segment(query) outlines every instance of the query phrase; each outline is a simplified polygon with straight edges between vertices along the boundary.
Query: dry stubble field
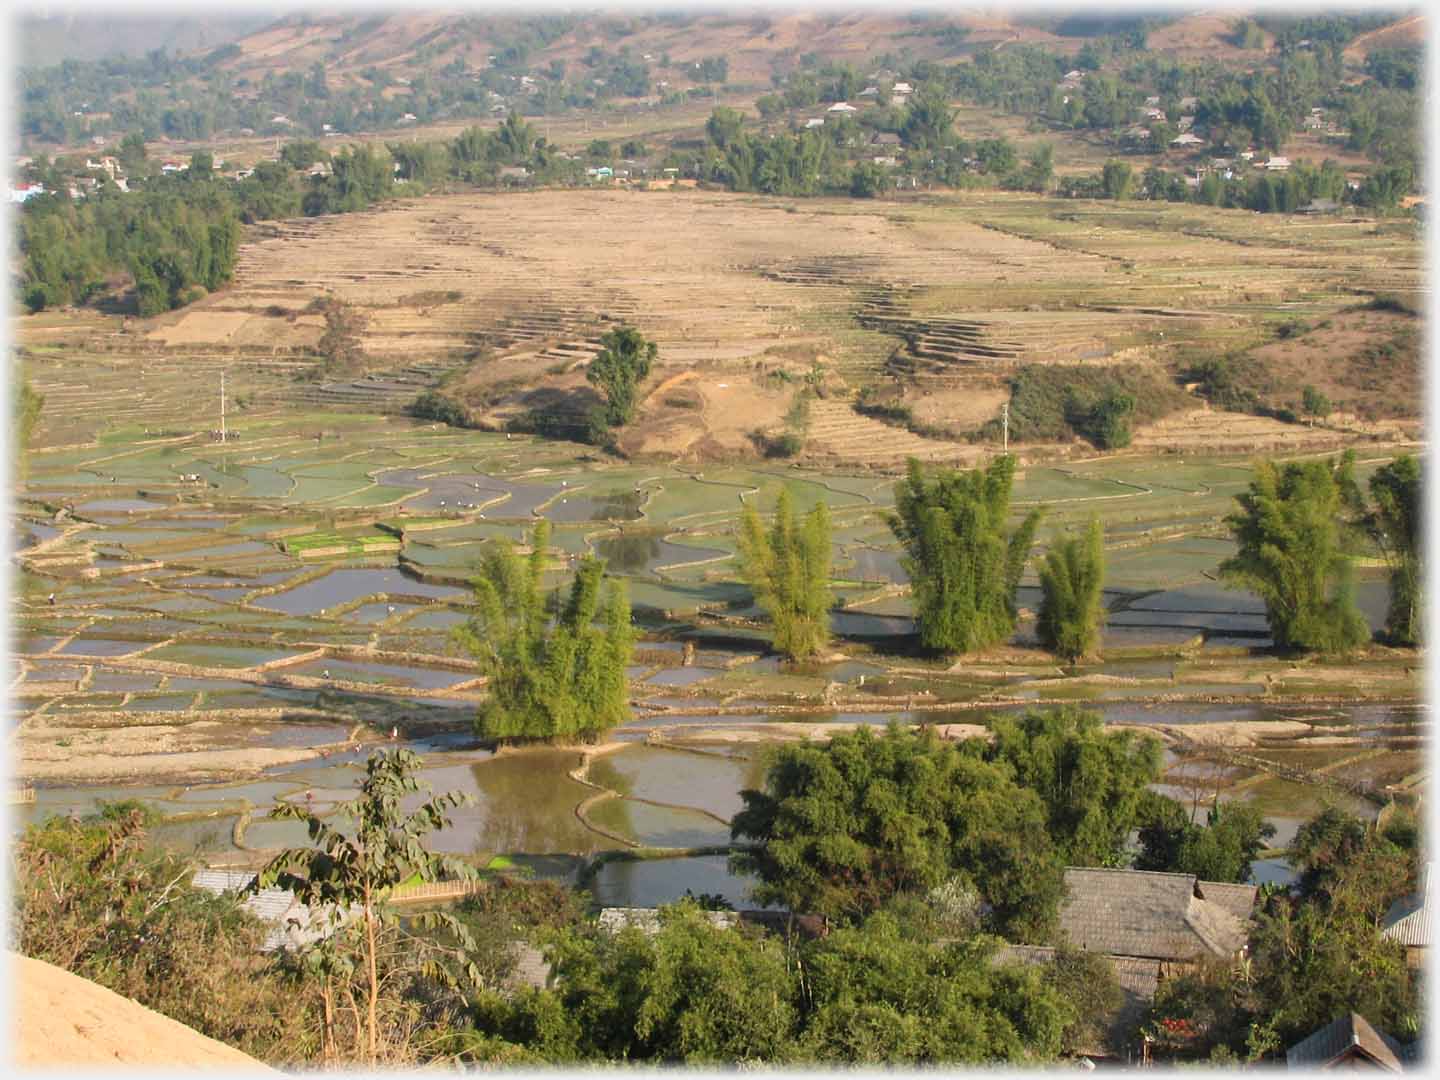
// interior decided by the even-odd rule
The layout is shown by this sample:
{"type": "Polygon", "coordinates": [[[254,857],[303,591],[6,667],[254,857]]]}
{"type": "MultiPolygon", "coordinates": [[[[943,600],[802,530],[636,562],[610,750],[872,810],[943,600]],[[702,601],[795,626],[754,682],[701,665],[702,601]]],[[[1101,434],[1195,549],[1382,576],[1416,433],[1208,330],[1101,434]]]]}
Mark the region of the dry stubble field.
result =
{"type": "MultiPolygon", "coordinates": [[[[799,199],[693,191],[600,190],[434,196],[362,213],[261,225],[250,233],[233,286],[181,311],[92,333],[88,342],[120,364],[126,357],[271,360],[279,371],[312,365],[325,320],[306,308],[319,296],[342,300],[362,316],[367,371],[307,384],[273,381],[272,396],[323,407],[400,408],[443,373],[485,420],[499,426],[532,408],[581,412],[593,398],[582,371],[606,328],[628,321],[660,345],[658,368],[625,449],[636,456],[702,461],[755,453],[751,433],[778,430],[799,378],[820,368],[831,394],[815,408],[807,454],[813,462],[893,467],[910,454],[936,460],[973,461],[972,443],[923,438],[853,412],[848,401],[860,387],[900,376],[918,418],[963,433],[996,415],[1006,397],[1005,378],[1031,363],[1120,363],[1174,371],[1182,348],[1219,351],[1262,345],[1281,321],[1326,319],[1380,291],[1414,296],[1420,285],[1421,250],[1412,224],[1255,214],[1183,205],[1049,200],[995,193],[924,196],[898,201],[799,199]]],[[[1325,444],[1343,433],[1205,413],[1197,404],[1175,443],[1243,451],[1325,444]]],[[[1173,424],[1140,434],[1141,445],[1164,447],[1173,424]]],[[[45,341],[39,325],[21,341],[45,341]]]]}

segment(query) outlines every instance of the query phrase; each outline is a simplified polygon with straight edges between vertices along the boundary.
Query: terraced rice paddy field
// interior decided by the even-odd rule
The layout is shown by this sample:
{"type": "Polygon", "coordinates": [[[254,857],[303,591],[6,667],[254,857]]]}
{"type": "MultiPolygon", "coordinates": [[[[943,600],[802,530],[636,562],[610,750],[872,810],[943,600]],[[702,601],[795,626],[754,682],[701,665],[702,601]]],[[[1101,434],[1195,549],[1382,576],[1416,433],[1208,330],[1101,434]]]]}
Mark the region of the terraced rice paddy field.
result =
{"type": "MultiPolygon", "coordinates": [[[[754,364],[819,358],[857,385],[910,346],[884,318],[975,321],[971,344],[1039,359],[1158,347],[1161,326],[1210,335],[1257,311],[1342,303],[1338,253],[1353,261],[1348,280],[1403,285],[1404,260],[1368,236],[1296,239],[1267,224],[1226,232],[1208,216],[1179,248],[1143,216],[1071,207],[1042,219],[1001,197],[897,206],[694,196],[588,195],[541,193],[505,201],[477,195],[284,226],[284,242],[250,244],[238,285],[183,312],[122,331],[98,316],[38,316],[19,324],[31,379],[47,400],[12,522],[18,568],[10,677],[18,780],[37,792],[16,819],[141,797],[167,816],[156,835],[223,863],[250,864],[303,836],[263,814],[277,800],[303,800],[325,811],[355,788],[368,750],[396,741],[421,752],[431,784],[476,796],[439,844],[481,862],[505,853],[555,875],[581,872],[606,903],[648,903],[691,890],[744,898],[720,855],[740,790],[760,782],[764,745],[894,720],[979,732],[988,713],[1077,701],[1165,740],[1173,767],[1164,784],[1195,799],[1253,798],[1283,827],[1328,798],[1370,812],[1422,785],[1425,725],[1412,653],[1376,648],[1351,664],[1296,663],[1273,655],[1259,599],[1221,587],[1215,571],[1233,547],[1221,522],[1251,474],[1246,450],[1198,440],[1208,453],[1145,453],[1086,459],[1022,453],[1016,509],[1046,506],[1041,545],[1099,513],[1107,529],[1105,661],[1064,670],[1034,645],[1035,580],[1022,584],[1023,622],[1007,647],[950,666],[916,652],[906,571],[884,519],[907,438],[938,460],[978,460],[985,447],[923,439],[854,414],[841,398],[822,402],[841,423],[794,467],[687,450],[620,463],[573,443],[415,422],[393,409],[485,338],[485,358],[464,377],[483,381],[486,363],[577,365],[608,319],[632,319],[661,343],[661,380],[699,387],[705,415],[731,390],[763,397],[754,364]],[[635,718],[602,747],[491,753],[468,732],[484,683],[450,634],[467,616],[469,575],[490,544],[521,539],[539,517],[551,521],[550,581],[560,582],[577,556],[594,551],[627,581],[642,639],[630,672],[635,718]],[[785,489],[802,512],[823,499],[834,516],[835,655],[804,669],[781,665],[733,560],[740,507],[769,511],[785,489]],[[349,394],[340,382],[304,382],[306,323],[263,314],[270,303],[301,309],[323,289],[367,309],[366,349],[402,391],[349,394]],[[533,244],[526,233],[574,218],[568,200],[596,199],[585,251],[533,244]],[[220,369],[227,371],[227,440],[217,439],[220,369]],[[413,239],[381,276],[375,259],[402,234],[413,239]],[[671,856],[661,861],[595,862],[605,852],[671,856]],[[683,217],[694,243],[659,242],[683,217]]],[[[1291,452],[1312,452],[1351,434],[1278,425],[1291,452]]],[[[1383,624],[1386,586],[1377,568],[1358,587],[1371,626],[1383,624]]],[[[978,353],[958,364],[965,378],[994,377],[1011,359],[978,353]]],[[[680,423],[657,404],[640,425],[657,448],[680,423]]],[[[1394,456],[1398,442],[1362,442],[1360,478],[1394,456]]],[[[721,450],[736,420],[692,423],[721,450]]]]}

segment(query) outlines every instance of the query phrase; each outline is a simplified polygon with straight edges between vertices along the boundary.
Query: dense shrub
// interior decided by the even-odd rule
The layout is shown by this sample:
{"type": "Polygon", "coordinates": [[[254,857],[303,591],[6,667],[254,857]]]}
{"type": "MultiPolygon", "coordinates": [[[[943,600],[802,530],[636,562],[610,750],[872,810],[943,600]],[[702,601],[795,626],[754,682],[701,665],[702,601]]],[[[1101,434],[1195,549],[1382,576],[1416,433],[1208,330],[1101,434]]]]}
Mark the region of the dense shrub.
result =
{"type": "MultiPolygon", "coordinates": [[[[1184,406],[1188,396],[1170,380],[1157,372],[1112,365],[1028,365],[1009,380],[1012,395],[1009,408],[1010,438],[1022,442],[1067,441],[1079,435],[1103,448],[1128,446],[1130,425],[1152,422],[1184,406]]],[[[998,441],[1002,433],[999,419],[989,421],[975,435],[981,441],[998,441]]]]}

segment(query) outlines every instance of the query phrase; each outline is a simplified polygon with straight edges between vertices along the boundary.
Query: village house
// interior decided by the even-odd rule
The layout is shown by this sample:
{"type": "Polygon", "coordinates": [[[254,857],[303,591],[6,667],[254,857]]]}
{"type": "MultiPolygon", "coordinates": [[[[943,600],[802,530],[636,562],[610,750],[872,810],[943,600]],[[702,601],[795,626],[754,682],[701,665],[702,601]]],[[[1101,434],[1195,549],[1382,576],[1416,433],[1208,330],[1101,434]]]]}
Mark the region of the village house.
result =
{"type": "MultiPolygon", "coordinates": [[[[1107,1020],[1104,1044],[1089,1049],[1090,1055],[1128,1061],[1138,1057],[1140,1048],[1126,1041],[1154,997],[1160,983],[1212,958],[1228,960],[1240,955],[1247,945],[1248,926],[1258,891],[1256,886],[1201,881],[1194,875],[1129,870],[1068,867],[1065,871],[1066,896],[1059,912],[1060,928],[1071,946],[1107,957],[1122,989],[1122,1003],[1107,1020]]],[[[1041,947],[1009,946],[1001,952],[1005,959],[1038,964],[1046,962],[1055,950],[1041,947]]]]}
{"type": "Polygon", "coordinates": [[[1279,156],[1272,156],[1264,163],[1262,167],[1269,171],[1285,171],[1289,169],[1291,164],[1287,157],[1279,156]]]}
{"type": "Polygon", "coordinates": [[[844,102],[838,102],[828,107],[827,112],[844,114],[858,112],[857,108],[844,102]]]}
{"type": "Polygon", "coordinates": [[[805,121],[804,128],[807,129],[811,129],[823,126],[825,122],[823,118],[810,118],[805,121]]]}
{"type": "Polygon", "coordinates": [[[902,139],[898,134],[890,132],[878,132],[870,139],[870,145],[882,147],[897,147],[901,145],[902,139]]]}
{"type": "Polygon", "coordinates": [[[45,194],[46,190],[42,183],[23,183],[8,188],[8,200],[13,203],[22,203],[32,197],[45,194]]]}
{"type": "Polygon", "coordinates": [[[858,93],[857,97],[865,98],[878,97],[879,91],[877,86],[868,86],[858,93]]]}
{"type": "Polygon", "coordinates": [[[1413,968],[1423,968],[1428,949],[1432,926],[1432,912],[1429,906],[1429,885],[1434,864],[1426,863],[1418,891],[1396,901],[1387,912],[1381,924],[1382,936],[1399,942],[1405,947],[1407,965],[1413,968]]]}
{"type": "Polygon", "coordinates": [[[1288,1069],[1318,1070],[1323,1069],[1371,1069],[1399,1073],[1418,1059],[1416,1044],[1402,1047],[1392,1036],[1378,1029],[1357,1013],[1351,1012],[1337,1018],[1287,1050],[1286,1063],[1288,1069]]]}
{"type": "MultiPolygon", "coordinates": [[[[332,919],[330,911],[313,911],[300,901],[290,890],[272,887],[245,898],[240,906],[271,926],[260,948],[264,952],[272,952],[282,949],[299,949],[328,937],[339,925],[353,917],[355,913],[340,911],[340,919],[332,919]]],[[[249,887],[256,877],[254,870],[201,869],[195,872],[190,884],[215,895],[237,893],[249,887]]]]}
{"type": "Polygon", "coordinates": [[[913,94],[913,87],[907,82],[895,82],[891,91],[892,96],[904,98],[913,94]]]}
{"type": "Polygon", "coordinates": [[[1190,132],[1183,132],[1171,140],[1169,145],[1179,147],[1187,147],[1203,145],[1204,140],[1190,132]]]}

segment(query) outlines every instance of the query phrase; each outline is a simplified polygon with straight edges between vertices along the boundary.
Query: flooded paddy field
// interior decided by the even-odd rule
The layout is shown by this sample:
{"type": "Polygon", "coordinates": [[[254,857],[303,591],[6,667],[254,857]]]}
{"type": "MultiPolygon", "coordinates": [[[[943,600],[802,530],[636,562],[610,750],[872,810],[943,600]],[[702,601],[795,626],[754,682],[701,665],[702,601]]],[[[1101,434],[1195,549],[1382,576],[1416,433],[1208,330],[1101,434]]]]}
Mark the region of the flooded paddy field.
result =
{"type": "MultiPolygon", "coordinates": [[[[1126,458],[1021,470],[1016,502],[1048,506],[1041,545],[1101,514],[1110,548],[1104,659],[1066,668],[1034,646],[1035,580],[1023,581],[1017,636],[1004,648],[954,664],[920,654],[902,554],[880,515],[893,504],[894,476],[761,467],[640,465],[581,459],[588,449],[524,436],[446,429],[392,417],[261,408],[234,421],[234,440],[213,442],[172,399],[166,437],[136,431],[88,446],[35,450],[16,502],[15,646],[10,675],[18,781],[35,788],[36,802],[16,809],[17,826],[49,813],[91,813],[100,802],[139,797],[163,815],[151,838],[217,863],[254,865],[276,848],[304,841],[303,827],[265,817],[278,801],[329,813],[356,790],[369,751],[402,744],[422,755],[425,783],[471,796],[435,846],[477,862],[501,853],[560,877],[590,866],[588,885],[598,902],[642,905],[708,891],[745,905],[746,881],[729,875],[723,850],[743,790],[763,784],[766,747],[863,725],[928,723],[953,736],[982,732],[988,714],[1069,702],[1162,738],[1170,755],[1164,790],[1183,798],[1253,800],[1280,830],[1275,845],[1326,798],[1374,813],[1377,793],[1413,791],[1422,782],[1428,719],[1419,703],[1415,655],[1378,648],[1346,665],[1303,664],[1272,654],[1259,599],[1219,585],[1216,568],[1234,549],[1216,525],[1250,475],[1244,460],[1126,458]],[[576,557],[593,552],[627,582],[641,638],[629,673],[636,716],[600,748],[489,751],[470,732],[483,692],[449,634],[468,617],[470,575],[490,544],[520,540],[541,517],[553,526],[547,581],[560,582],[576,557]],[[784,489],[802,512],[824,498],[834,517],[832,655],[822,664],[791,666],[769,651],[768,635],[733,559],[742,504],[770,511],[784,489]],[[645,858],[590,861],[616,851],[645,858]]],[[[1358,582],[1358,599],[1373,627],[1384,621],[1385,585],[1378,572],[1358,582]]]]}

